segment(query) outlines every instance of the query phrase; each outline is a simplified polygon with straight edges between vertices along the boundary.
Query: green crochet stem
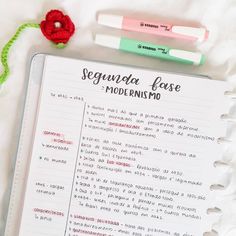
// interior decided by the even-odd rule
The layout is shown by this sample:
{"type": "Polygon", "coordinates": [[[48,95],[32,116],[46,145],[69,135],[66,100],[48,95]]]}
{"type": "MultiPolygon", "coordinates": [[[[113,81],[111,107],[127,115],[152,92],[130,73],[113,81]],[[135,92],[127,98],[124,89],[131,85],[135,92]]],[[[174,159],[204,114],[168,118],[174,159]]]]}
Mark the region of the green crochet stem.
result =
{"type": "Polygon", "coordinates": [[[11,47],[19,37],[22,31],[23,31],[27,28],[39,28],[40,26],[39,24],[35,23],[24,23],[26,24],[22,24],[17,30],[15,34],[7,43],[3,48],[1,54],[1,62],[3,66],[3,71],[1,75],[0,73],[0,85],[4,83],[7,79],[8,75],[9,77],[10,69],[8,63],[8,59],[9,51],[11,47]]]}

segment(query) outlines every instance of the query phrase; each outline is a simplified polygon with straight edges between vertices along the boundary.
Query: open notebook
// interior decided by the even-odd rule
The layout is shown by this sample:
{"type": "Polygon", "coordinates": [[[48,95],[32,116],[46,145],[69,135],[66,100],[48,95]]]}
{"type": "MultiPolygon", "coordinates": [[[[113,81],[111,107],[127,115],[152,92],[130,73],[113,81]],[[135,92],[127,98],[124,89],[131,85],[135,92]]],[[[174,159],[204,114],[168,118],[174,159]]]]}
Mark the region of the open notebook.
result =
{"type": "Polygon", "coordinates": [[[223,95],[232,88],[224,81],[215,81],[205,77],[167,73],[117,65],[38,54],[32,59],[28,89],[16,163],[15,172],[6,227],[4,236],[83,236],[87,235],[106,236],[200,236],[210,231],[218,216],[214,214],[209,214],[210,209],[217,210],[216,193],[214,189],[218,176],[214,163],[222,157],[223,149],[220,138],[225,137],[227,124],[220,118],[222,114],[229,113],[229,98],[223,95]]]}

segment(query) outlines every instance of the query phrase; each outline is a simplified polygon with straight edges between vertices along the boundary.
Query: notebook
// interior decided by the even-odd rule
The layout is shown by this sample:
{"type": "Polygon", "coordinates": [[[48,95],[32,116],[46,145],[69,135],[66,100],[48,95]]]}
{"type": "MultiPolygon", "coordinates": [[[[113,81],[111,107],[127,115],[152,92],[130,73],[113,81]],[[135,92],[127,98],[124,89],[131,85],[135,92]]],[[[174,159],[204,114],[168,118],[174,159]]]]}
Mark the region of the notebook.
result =
{"type": "Polygon", "coordinates": [[[231,85],[223,81],[216,81],[203,76],[185,75],[85,60],[66,58],[43,54],[37,54],[32,59],[22,127],[17,154],[14,177],[5,232],[5,236],[85,236],[89,235],[104,236],[198,236],[205,235],[212,230],[212,225],[218,220],[217,195],[216,188],[221,186],[217,182],[220,177],[214,163],[221,160],[224,150],[222,143],[226,135],[227,121],[220,118],[229,111],[229,98],[224,94],[231,89],[231,85]]]}

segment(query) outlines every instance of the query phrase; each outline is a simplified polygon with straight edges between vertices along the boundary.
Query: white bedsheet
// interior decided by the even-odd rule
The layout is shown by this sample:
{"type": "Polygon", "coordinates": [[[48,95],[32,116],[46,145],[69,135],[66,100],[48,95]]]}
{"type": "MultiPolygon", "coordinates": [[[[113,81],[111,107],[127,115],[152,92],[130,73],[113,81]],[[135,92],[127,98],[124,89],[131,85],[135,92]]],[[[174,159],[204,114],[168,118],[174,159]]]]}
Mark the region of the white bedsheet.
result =
{"type": "MultiPolygon", "coordinates": [[[[91,58],[154,68],[168,70],[209,75],[215,79],[224,79],[232,81],[236,86],[236,0],[133,0],[42,0],[38,1],[28,0],[0,0],[0,49],[4,45],[20,24],[24,22],[39,22],[48,10],[58,8],[63,10],[70,15],[76,26],[76,33],[67,48],[62,50],[56,49],[44,38],[39,30],[35,29],[27,30],[20,38],[11,51],[9,59],[11,70],[11,74],[0,96],[0,228],[0,235],[3,235],[2,231],[7,208],[7,198],[14,165],[14,153],[16,148],[23,105],[22,97],[25,92],[24,87],[28,59],[32,50],[48,51],[67,56],[83,56],[91,58]],[[206,26],[210,31],[210,37],[208,41],[199,45],[149,36],[135,33],[131,34],[122,32],[122,34],[131,35],[137,38],[151,41],[157,43],[165,44],[185,49],[199,50],[207,55],[207,61],[205,65],[198,68],[160,61],[154,59],[131,55],[108,49],[96,47],[93,43],[93,32],[107,32],[118,35],[120,31],[99,26],[96,23],[96,15],[98,11],[126,14],[166,20],[172,22],[200,26],[206,26]]],[[[228,183],[228,188],[219,194],[223,214],[220,220],[214,227],[221,236],[236,236],[236,151],[230,148],[223,158],[231,164],[228,174],[223,172],[223,180],[228,183]]],[[[234,147],[236,140],[236,132],[229,131],[229,136],[234,142],[234,147]]],[[[231,113],[235,115],[236,105],[232,107],[231,113]]],[[[235,131],[235,126],[232,125],[231,130],[235,131]]]]}

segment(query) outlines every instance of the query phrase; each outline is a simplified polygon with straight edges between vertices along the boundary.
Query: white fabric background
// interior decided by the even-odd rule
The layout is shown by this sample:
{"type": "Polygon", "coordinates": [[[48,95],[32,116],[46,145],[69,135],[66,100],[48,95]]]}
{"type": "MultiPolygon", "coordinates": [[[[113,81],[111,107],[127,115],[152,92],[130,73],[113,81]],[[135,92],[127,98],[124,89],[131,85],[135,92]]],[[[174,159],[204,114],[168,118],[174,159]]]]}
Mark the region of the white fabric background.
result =
{"type": "MultiPolygon", "coordinates": [[[[63,10],[70,15],[76,26],[77,30],[68,47],[62,50],[56,49],[42,36],[40,30],[35,29],[27,30],[20,38],[11,51],[9,57],[11,72],[9,79],[0,95],[0,228],[0,235],[4,235],[1,230],[6,216],[7,200],[14,164],[14,153],[16,148],[23,106],[23,99],[27,61],[32,51],[48,51],[67,56],[83,56],[91,58],[154,68],[158,69],[209,75],[215,79],[226,79],[236,84],[236,0],[111,0],[42,0],[38,1],[26,0],[0,0],[0,49],[14,33],[17,27],[24,22],[40,22],[48,10],[58,8],[63,10]],[[117,30],[104,28],[96,24],[96,15],[98,11],[126,14],[162,20],[177,23],[181,23],[198,26],[202,25],[207,27],[210,31],[210,37],[208,41],[199,45],[134,33],[122,32],[117,30]],[[185,49],[199,50],[206,54],[207,58],[206,64],[199,68],[160,61],[155,59],[147,58],[98,47],[93,44],[93,32],[108,32],[112,34],[122,34],[157,43],[169,45],[185,49]]],[[[236,218],[236,151],[230,148],[222,159],[231,163],[227,173],[222,173],[222,181],[226,181],[228,188],[223,192],[219,193],[220,206],[224,212],[219,222],[214,227],[222,235],[235,236],[236,218]]],[[[231,125],[229,136],[235,143],[236,137],[235,126],[231,125]]],[[[235,115],[236,105],[233,104],[231,112],[235,115]]]]}

